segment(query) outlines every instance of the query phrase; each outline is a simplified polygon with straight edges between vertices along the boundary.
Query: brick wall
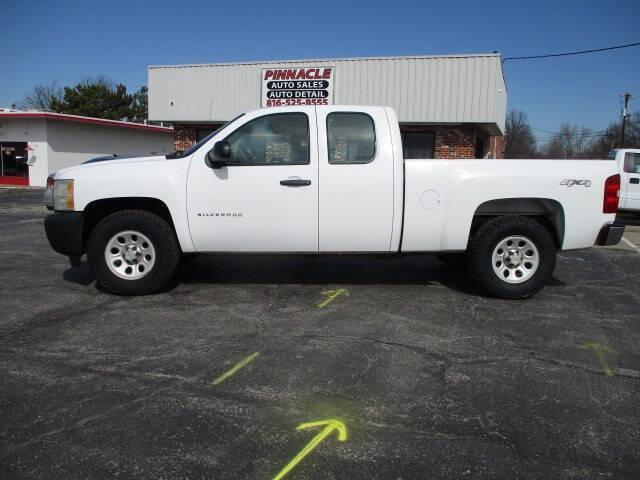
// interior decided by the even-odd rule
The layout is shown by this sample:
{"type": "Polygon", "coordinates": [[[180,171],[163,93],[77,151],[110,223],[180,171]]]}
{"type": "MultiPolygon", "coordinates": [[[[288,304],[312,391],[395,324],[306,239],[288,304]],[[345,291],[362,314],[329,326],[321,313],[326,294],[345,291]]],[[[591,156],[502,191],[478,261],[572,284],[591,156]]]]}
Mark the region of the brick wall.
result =
{"type": "Polygon", "coordinates": [[[187,149],[197,142],[197,126],[193,125],[175,124],[174,127],[174,149],[183,151],[187,149]]]}
{"type": "Polygon", "coordinates": [[[472,159],[477,158],[476,149],[478,142],[481,142],[482,150],[482,158],[489,152],[491,158],[504,158],[504,137],[500,136],[488,136],[480,129],[474,125],[443,126],[425,125],[401,125],[401,132],[425,132],[434,133],[435,137],[434,154],[434,158],[439,159],[472,159]]]}
{"type": "Polygon", "coordinates": [[[475,158],[476,139],[476,130],[474,126],[461,125],[463,126],[442,126],[436,127],[435,146],[435,158],[442,159],[471,159],[475,158]]]}
{"type": "Polygon", "coordinates": [[[505,144],[505,136],[489,136],[487,140],[487,148],[490,154],[490,158],[500,158],[500,159],[504,158],[505,144]]]}
{"type": "MultiPolygon", "coordinates": [[[[212,131],[220,127],[222,124],[174,124],[174,150],[185,150],[195,144],[198,140],[197,134],[199,130],[207,130],[212,131]]],[[[210,132],[204,132],[208,134],[210,132]]]]}

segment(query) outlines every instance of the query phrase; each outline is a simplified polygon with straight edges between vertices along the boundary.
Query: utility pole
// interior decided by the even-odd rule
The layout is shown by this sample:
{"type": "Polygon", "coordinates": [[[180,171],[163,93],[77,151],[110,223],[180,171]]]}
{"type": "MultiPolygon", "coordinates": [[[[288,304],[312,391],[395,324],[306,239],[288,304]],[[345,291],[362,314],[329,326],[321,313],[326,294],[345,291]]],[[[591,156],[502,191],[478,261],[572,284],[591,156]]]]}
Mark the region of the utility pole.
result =
{"type": "Polygon", "coordinates": [[[624,148],[625,140],[625,134],[626,120],[628,115],[627,113],[628,103],[632,96],[629,92],[625,92],[622,96],[624,100],[623,101],[622,122],[621,129],[620,148],[624,148]]]}

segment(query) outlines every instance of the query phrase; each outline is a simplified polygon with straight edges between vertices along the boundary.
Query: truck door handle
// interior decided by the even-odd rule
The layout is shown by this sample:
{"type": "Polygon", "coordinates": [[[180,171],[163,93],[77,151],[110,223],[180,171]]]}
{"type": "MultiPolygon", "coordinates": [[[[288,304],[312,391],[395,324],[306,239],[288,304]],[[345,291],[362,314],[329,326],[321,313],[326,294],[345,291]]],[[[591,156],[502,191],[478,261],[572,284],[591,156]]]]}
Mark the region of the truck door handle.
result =
{"type": "Polygon", "coordinates": [[[289,179],[285,179],[280,181],[280,184],[286,186],[291,186],[295,187],[302,186],[307,186],[311,185],[311,180],[308,180],[296,178],[291,178],[289,179]]]}
{"type": "Polygon", "coordinates": [[[640,178],[636,177],[632,177],[634,178],[630,178],[629,183],[634,184],[639,184],[640,182],[640,178]]]}

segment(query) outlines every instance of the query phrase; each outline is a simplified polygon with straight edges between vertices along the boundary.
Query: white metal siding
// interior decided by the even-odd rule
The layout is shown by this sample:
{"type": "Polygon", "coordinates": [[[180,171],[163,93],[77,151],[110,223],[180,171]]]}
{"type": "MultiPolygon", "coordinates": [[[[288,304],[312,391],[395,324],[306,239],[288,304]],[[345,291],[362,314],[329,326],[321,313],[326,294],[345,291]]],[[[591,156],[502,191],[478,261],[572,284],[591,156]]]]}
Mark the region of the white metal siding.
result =
{"type": "Polygon", "coordinates": [[[186,122],[212,122],[229,120],[240,113],[260,107],[261,72],[263,68],[272,68],[297,66],[304,67],[335,66],[334,103],[339,104],[390,106],[396,110],[400,122],[425,123],[481,123],[496,127],[503,133],[506,110],[506,92],[499,54],[440,57],[410,57],[350,59],[172,66],[149,66],[149,116],[150,120],[186,122]]]}
{"type": "Polygon", "coordinates": [[[153,155],[164,155],[172,151],[173,137],[173,131],[148,131],[136,129],[74,123],[52,120],[47,122],[48,168],[50,173],[65,168],[79,164],[92,158],[115,153],[122,155],[146,156],[153,155]]]}

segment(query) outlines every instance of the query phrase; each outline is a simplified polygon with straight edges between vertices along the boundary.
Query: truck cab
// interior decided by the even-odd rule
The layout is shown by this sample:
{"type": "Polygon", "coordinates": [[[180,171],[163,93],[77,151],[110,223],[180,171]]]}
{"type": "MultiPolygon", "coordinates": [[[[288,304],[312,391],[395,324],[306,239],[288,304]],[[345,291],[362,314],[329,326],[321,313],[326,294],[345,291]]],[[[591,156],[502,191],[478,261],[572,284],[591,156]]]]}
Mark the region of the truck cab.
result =
{"type": "Polygon", "coordinates": [[[402,162],[401,153],[389,127],[389,118],[396,123],[394,111],[385,108],[336,106],[330,109],[310,107],[287,107],[254,111],[244,115],[218,133],[212,146],[195,150],[188,175],[187,186],[187,218],[195,250],[223,252],[388,252],[398,248],[398,238],[393,238],[393,223],[401,218],[402,162]]]}

